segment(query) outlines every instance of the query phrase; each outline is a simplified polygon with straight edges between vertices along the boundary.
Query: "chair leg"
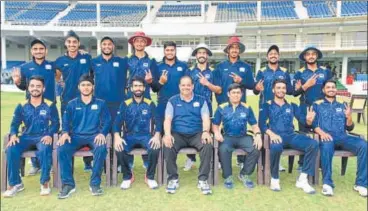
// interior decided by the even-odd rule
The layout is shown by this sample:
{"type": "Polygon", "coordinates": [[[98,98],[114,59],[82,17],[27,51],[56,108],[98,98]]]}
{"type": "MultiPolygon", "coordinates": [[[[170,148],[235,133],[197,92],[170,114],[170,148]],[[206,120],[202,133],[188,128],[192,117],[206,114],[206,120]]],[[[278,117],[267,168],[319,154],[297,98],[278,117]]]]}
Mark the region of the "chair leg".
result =
{"type": "Polygon", "coordinates": [[[320,160],[320,151],[318,150],[317,156],[316,158],[315,169],[314,184],[317,185],[319,184],[319,176],[320,160]]]}
{"type": "Polygon", "coordinates": [[[214,162],[213,166],[214,170],[213,179],[214,179],[213,184],[215,186],[219,184],[219,168],[218,170],[219,163],[218,148],[214,148],[214,154],[213,159],[214,157],[214,162]]]}
{"type": "Polygon", "coordinates": [[[269,186],[270,184],[271,175],[270,168],[270,151],[269,149],[265,149],[265,158],[264,175],[264,181],[265,185],[269,186]]]}
{"type": "Polygon", "coordinates": [[[166,185],[167,183],[167,168],[165,159],[164,158],[163,167],[163,185],[166,185]]]}
{"type": "Polygon", "coordinates": [[[362,113],[357,113],[357,123],[360,123],[360,118],[361,120],[362,113]]]}
{"type": "Polygon", "coordinates": [[[260,153],[260,154],[257,165],[257,184],[264,184],[264,180],[262,168],[263,168],[262,163],[263,162],[262,159],[262,154],[263,154],[261,150],[260,153]]]}
{"type": "Polygon", "coordinates": [[[6,191],[7,187],[7,160],[5,151],[2,151],[2,161],[1,178],[1,192],[2,192],[6,191]]]}
{"type": "Polygon", "coordinates": [[[163,181],[162,178],[162,172],[163,174],[162,169],[162,149],[160,149],[159,154],[157,165],[156,174],[157,175],[157,179],[159,186],[162,186],[163,181]]]}
{"type": "Polygon", "coordinates": [[[212,155],[212,158],[210,162],[210,171],[208,179],[209,184],[213,185],[214,183],[214,159],[212,155]]]}
{"type": "Polygon", "coordinates": [[[366,125],[366,116],[365,118],[366,115],[364,111],[362,114],[362,117],[364,125],[366,125]]]}
{"type": "Polygon", "coordinates": [[[62,188],[61,173],[60,163],[58,160],[57,165],[57,170],[58,168],[57,173],[57,187],[60,191],[62,188]]]}
{"type": "Polygon", "coordinates": [[[52,153],[52,160],[53,176],[53,187],[59,188],[57,186],[58,184],[57,181],[58,183],[57,178],[58,180],[57,174],[58,176],[58,171],[57,164],[58,166],[57,159],[57,151],[55,148],[52,153]]]}
{"type": "Polygon", "coordinates": [[[288,159],[288,172],[291,173],[292,173],[294,161],[295,156],[289,156],[288,159]]]}
{"type": "Polygon", "coordinates": [[[113,186],[117,186],[117,180],[118,176],[117,167],[117,156],[114,150],[112,154],[113,159],[112,170],[112,184],[113,186]]]}
{"type": "Polygon", "coordinates": [[[20,166],[21,170],[20,168],[21,177],[24,177],[25,175],[25,159],[26,158],[22,157],[20,162],[20,166]]]}
{"type": "Polygon", "coordinates": [[[341,176],[344,176],[345,175],[348,161],[348,157],[341,157],[341,176]]]}
{"type": "Polygon", "coordinates": [[[106,186],[109,187],[111,186],[111,172],[110,153],[111,149],[109,148],[107,148],[107,154],[105,162],[106,182],[106,186]]]}

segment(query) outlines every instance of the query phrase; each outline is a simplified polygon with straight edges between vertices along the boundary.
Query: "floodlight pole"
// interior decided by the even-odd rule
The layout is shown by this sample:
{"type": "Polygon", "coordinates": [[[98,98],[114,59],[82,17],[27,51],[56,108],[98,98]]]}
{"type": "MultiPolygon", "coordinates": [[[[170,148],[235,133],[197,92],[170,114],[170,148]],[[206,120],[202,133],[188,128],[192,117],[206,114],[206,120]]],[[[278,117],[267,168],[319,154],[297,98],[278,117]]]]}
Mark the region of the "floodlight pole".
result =
{"type": "Polygon", "coordinates": [[[99,27],[100,26],[101,18],[100,2],[101,1],[97,1],[96,6],[96,12],[97,10],[96,18],[97,26],[99,27]]]}

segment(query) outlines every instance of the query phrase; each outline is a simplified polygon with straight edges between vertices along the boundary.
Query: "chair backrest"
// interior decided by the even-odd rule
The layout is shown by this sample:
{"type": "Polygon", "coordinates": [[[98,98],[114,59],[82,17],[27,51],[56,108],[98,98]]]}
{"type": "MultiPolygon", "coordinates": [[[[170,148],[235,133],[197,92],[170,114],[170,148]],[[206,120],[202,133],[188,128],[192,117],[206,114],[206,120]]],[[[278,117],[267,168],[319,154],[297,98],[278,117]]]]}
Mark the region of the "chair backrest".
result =
{"type": "Polygon", "coordinates": [[[363,112],[367,103],[367,95],[352,95],[351,99],[350,106],[353,112],[363,112]]]}

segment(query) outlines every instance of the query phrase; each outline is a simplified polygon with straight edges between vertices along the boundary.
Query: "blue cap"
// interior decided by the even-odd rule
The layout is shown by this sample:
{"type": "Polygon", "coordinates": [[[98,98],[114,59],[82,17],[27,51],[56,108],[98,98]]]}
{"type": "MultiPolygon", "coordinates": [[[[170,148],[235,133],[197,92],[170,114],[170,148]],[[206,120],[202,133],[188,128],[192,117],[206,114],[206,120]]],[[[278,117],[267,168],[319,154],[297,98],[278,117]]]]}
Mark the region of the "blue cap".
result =
{"type": "Polygon", "coordinates": [[[312,50],[316,51],[318,55],[318,58],[316,59],[321,59],[323,56],[322,52],[316,47],[312,45],[307,45],[309,46],[305,46],[307,47],[300,53],[299,58],[301,61],[305,62],[304,56],[307,51],[312,50]]]}

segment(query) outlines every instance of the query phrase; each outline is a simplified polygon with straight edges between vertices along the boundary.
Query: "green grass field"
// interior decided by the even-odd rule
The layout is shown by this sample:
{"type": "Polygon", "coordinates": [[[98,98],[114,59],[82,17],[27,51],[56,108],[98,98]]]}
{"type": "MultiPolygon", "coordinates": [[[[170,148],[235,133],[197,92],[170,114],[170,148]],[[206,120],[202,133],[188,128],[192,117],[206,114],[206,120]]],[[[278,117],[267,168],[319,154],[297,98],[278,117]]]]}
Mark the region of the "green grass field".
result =
{"type": "MultiPolygon", "coordinates": [[[[74,210],[150,210],[184,210],[209,210],[213,211],[224,210],[316,210],[343,210],[362,211],[367,210],[367,198],[362,198],[352,190],[355,178],[356,166],[356,158],[349,159],[347,172],[344,177],[339,175],[341,164],[340,159],[334,159],[333,176],[336,185],[334,197],[325,197],[321,195],[321,185],[316,187],[318,193],[314,195],[308,195],[295,187],[295,179],[297,178],[296,163],[292,174],[280,173],[282,192],[274,192],[261,184],[251,191],[244,189],[241,183],[236,181],[234,190],[228,190],[223,187],[221,178],[220,185],[213,187],[213,196],[203,196],[196,187],[199,162],[196,163],[196,168],[188,172],[181,170],[186,157],[182,156],[177,161],[180,168],[180,188],[175,195],[166,195],[165,188],[161,187],[157,190],[150,190],[144,183],[144,172],[141,158],[136,157],[134,170],[136,179],[131,190],[123,191],[117,187],[104,188],[105,194],[100,197],[92,196],[88,190],[89,178],[90,174],[83,171],[82,159],[77,159],[75,173],[76,177],[77,191],[71,198],[64,200],[57,200],[57,190],[53,189],[52,195],[45,197],[39,196],[39,176],[25,176],[23,179],[26,189],[14,198],[10,199],[1,199],[1,210],[48,210],[74,210]]],[[[7,93],[1,92],[1,136],[5,135],[8,131],[13,112],[17,103],[23,101],[24,93],[7,93]]],[[[258,97],[248,97],[248,102],[254,109],[255,113],[258,113],[258,97]]],[[[367,128],[362,124],[356,124],[354,132],[367,136],[367,128]]],[[[235,162],[233,158],[233,174],[238,175],[239,169],[235,166],[235,162]]],[[[287,160],[285,156],[282,160],[283,166],[287,168],[287,160]]],[[[26,173],[30,165],[27,164],[26,173]]],[[[255,182],[255,173],[253,177],[255,182]]],[[[121,179],[119,174],[119,183],[121,179]]]]}

